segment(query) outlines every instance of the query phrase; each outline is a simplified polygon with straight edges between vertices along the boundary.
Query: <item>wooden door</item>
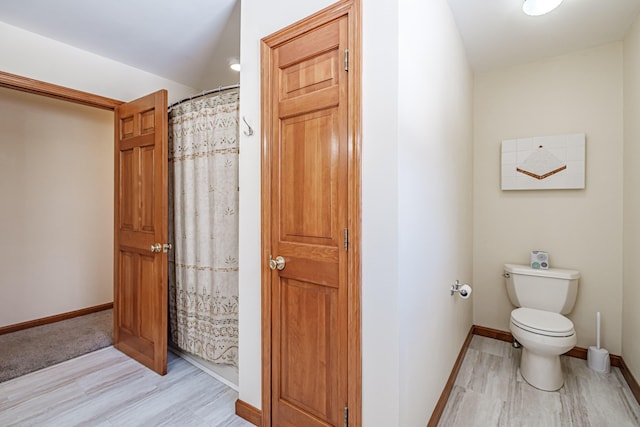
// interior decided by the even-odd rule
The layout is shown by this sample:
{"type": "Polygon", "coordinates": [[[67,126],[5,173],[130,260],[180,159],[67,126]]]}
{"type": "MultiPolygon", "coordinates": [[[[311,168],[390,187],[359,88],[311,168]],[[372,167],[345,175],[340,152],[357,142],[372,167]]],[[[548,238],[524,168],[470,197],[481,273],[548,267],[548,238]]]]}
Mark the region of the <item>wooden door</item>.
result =
{"type": "Polygon", "coordinates": [[[163,90],[115,108],[115,197],[114,320],[114,346],[118,349],[161,375],[167,372],[167,255],[163,247],[168,238],[167,147],[168,132],[167,121],[167,90],[163,90]]]}
{"type": "Polygon", "coordinates": [[[348,244],[349,222],[349,156],[351,139],[349,135],[349,82],[346,59],[349,42],[349,15],[339,11],[321,17],[303,31],[283,30],[282,34],[263,40],[263,67],[268,64],[268,79],[263,79],[263,104],[266,108],[265,159],[263,182],[263,209],[267,209],[263,226],[263,254],[272,259],[270,268],[265,264],[263,306],[269,317],[264,325],[268,365],[265,377],[269,401],[265,402],[263,426],[344,426],[349,398],[349,251],[348,244]],[[284,268],[276,262],[277,257],[282,257],[284,268]]]}

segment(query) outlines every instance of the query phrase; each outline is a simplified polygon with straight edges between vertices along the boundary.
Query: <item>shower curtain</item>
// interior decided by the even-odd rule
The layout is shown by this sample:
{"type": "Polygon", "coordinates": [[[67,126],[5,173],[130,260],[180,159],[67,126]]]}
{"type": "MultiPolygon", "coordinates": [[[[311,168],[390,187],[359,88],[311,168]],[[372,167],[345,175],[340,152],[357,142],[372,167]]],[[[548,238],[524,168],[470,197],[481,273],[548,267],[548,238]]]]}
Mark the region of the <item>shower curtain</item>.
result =
{"type": "Polygon", "coordinates": [[[180,348],[212,362],[237,366],[238,332],[238,119],[239,94],[238,89],[206,96],[184,102],[172,108],[169,114],[169,236],[174,248],[169,254],[169,317],[171,340],[180,348]]]}

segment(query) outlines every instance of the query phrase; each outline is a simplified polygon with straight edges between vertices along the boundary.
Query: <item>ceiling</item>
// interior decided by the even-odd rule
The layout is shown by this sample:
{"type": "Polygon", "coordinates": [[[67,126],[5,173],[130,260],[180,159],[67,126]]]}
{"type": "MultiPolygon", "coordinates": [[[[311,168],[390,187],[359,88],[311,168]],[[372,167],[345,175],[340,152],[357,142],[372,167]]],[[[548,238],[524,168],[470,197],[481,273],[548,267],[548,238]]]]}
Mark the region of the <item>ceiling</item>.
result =
{"type": "Polygon", "coordinates": [[[0,0],[0,20],[5,23],[126,64],[201,90],[239,82],[239,74],[229,69],[229,58],[240,58],[240,0],[72,0],[0,0]]]}
{"type": "MultiPolygon", "coordinates": [[[[228,68],[229,58],[240,57],[240,0],[110,0],[1,0],[0,5],[0,21],[115,60],[201,90],[239,82],[239,75],[228,68]]],[[[567,53],[622,39],[640,10],[640,0],[565,0],[558,9],[543,17],[528,17],[521,12],[522,0],[448,0],[473,69],[480,72],[567,53]]],[[[376,0],[363,0],[366,6],[376,0]]]]}
{"type": "Polygon", "coordinates": [[[475,72],[481,72],[559,55],[596,46],[614,41],[622,40],[631,25],[640,12],[640,0],[566,0],[555,10],[544,16],[532,17],[525,15],[522,11],[523,0],[447,0],[451,8],[467,52],[468,59],[475,72]]]}

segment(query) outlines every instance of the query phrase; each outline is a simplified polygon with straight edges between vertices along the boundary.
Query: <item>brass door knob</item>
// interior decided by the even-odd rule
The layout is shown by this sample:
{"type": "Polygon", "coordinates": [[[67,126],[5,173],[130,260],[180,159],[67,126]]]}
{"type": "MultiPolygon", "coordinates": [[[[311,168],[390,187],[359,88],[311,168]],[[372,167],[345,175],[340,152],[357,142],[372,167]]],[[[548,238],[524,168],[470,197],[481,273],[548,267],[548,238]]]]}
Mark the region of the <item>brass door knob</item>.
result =
{"type": "Polygon", "coordinates": [[[270,257],[269,266],[271,270],[283,270],[285,267],[286,263],[285,259],[281,256],[277,256],[275,259],[271,258],[270,257]]]}

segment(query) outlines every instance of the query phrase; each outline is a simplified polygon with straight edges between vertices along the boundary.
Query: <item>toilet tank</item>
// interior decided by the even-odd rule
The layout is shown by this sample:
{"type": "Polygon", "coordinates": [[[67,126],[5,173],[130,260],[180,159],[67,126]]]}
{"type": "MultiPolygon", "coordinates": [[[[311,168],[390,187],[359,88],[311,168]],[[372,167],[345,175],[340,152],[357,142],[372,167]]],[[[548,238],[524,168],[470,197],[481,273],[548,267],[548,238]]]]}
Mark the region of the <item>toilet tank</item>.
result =
{"type": "Polygon", "coordinates": [[[504,264],[504,275],[509,298],[514,306],[532,308],[563,314],[567,314],[571,312],[575,304],[580,273],[575,270],[552,268],[546,270],[540,269],[534,269],[526,265],[504,264]]]}

